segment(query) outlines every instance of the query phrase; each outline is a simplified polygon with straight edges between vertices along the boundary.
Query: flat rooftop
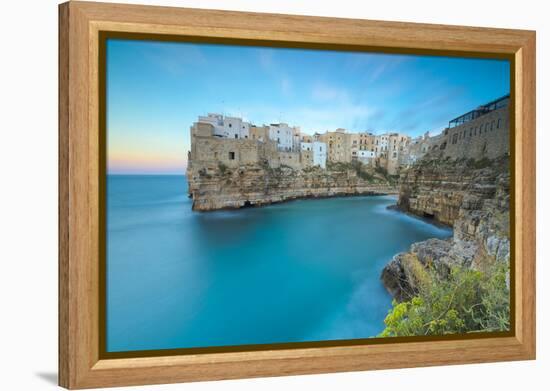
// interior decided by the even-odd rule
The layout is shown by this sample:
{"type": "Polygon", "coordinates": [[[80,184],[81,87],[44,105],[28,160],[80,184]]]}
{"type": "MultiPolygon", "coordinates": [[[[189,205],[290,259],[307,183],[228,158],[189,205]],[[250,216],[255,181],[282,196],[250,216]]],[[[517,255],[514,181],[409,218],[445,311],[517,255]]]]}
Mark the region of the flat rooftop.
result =
{"type": "Polygon", "coordinates": [[[508,94],[485,104],[450,121],[449,122],[449,128],[452,128],[473,120],[495,110],[508,106],[510,98],[510,95],[508,94]]]}

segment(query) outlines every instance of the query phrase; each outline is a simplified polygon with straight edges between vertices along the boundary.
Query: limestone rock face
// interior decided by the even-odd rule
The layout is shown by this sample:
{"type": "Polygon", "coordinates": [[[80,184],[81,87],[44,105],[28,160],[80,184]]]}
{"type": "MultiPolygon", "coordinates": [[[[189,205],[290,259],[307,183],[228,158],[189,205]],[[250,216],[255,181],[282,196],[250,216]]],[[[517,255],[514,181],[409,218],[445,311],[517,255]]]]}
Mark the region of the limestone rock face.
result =
{"type": "Polygon", "coordinates": [[[440,222],[451,226],[458,217],[461,209],[480,209],[482,200],[494,197],[497,185],[497,178],[502,172],[502,166],[506,163],[501,159],[488,163],[484,163],[488,166],[481,168],[476,168],[476,163],[471,161],[431,160],[424,160],[403,173],[400,179],[399,201],[398,205],[403,210],[420,216],[432,218],[440,222]]]}
{"type": "Polygon", "coordinates": [[[407,300],[412,298],[416,291],[417,285],[423,280],[422,269],[432,264],[436,267],[441,274],[449,272],[449,266],[447,256],[452,246],[451,240],[443,240],[435,238],[413,244],[409,252],[400,253],[394,256],[390,262],[385,266],[382,272],[381,277],[382,282],[390,294],[399,301],[407,300]],[[438,260],[437,264],[433,264],[434,260],[438,260]]]}
{"type": "Polygon", "coordinates": [[[366,179],[359,177],[353,169],[335,170],[325,170],[318,168],[299,170],[288,167],[272,168],[260,165],[245,165],[234,169],[223,167],[189,167],[187,174],[189,189],[189,195],[193,200],[193,210],[204,211],[223,209],[234,209],[249,206],[260,206],[300,198],[310,198],[355,195],[380,194],[397,194],[397,187],[383,178],[373,176],[366,179]]]}
{"type": "Polygon", "coordinates": [[[398,205],[400,209],[419,216],[432,218],[436,221],[453,227],[453,237],[448,240],[433,239],[413,244],[408,252],[396,255],[382,271],[381,279],[387,290],[399,301],[409,299],[415,293],[415,282],[421,278],[422,269],[411,267],[411,257],[424,266],[430,264],[440,276],[445,276],[453,266],[458,266],[482,270],[488,267],[490,262],[509,262],[510,257],[509,194],[510,181],[508,159],[504,157],[483,163],[467,161],[423,161],[410,169],[401,176],[398,205]]]}

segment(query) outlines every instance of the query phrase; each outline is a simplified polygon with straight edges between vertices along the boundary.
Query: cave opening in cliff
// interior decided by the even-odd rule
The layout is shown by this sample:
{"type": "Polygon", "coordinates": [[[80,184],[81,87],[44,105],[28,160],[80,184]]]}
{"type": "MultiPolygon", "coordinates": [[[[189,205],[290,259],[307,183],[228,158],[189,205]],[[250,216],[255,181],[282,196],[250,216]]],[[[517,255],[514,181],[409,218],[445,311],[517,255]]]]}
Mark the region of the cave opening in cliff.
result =
{"type": "Polygon", "coordinates": [[[246,200],[243,205],[243,208],[251,207],[253,206],[251,202],[248,200],[246,200]]]}
{"type": "Polygon", "coordinates": [[[431,220],[435,218],[435,215],[432,213],[427,212],[423,212],[423,217],[427,219],[430,219],[431,220]]]}

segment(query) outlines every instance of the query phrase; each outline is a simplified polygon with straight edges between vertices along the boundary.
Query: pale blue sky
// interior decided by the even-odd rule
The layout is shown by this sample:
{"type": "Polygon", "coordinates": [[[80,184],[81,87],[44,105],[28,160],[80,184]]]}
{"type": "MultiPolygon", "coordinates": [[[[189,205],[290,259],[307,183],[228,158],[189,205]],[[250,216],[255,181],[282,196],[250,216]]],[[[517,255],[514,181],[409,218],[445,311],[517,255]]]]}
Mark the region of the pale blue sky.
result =
{"type": "Polygon", "coordinates": [[[189,128],[199,115],[216,112],[242,117],[256,124],[283,122],[300,127],[307,133],[322,132],[340,127],[352,131],[371,131],[377,133],[396,130],[413,136],[444,128],[449,120],[482,104],[509,93],[510,70],[508,61],[496,60],[309,50],[123,40],[109,39],[107,43],[107,98],[108,168],[110,173],[182,173],[185,168],[189,141],[189,128]]]}

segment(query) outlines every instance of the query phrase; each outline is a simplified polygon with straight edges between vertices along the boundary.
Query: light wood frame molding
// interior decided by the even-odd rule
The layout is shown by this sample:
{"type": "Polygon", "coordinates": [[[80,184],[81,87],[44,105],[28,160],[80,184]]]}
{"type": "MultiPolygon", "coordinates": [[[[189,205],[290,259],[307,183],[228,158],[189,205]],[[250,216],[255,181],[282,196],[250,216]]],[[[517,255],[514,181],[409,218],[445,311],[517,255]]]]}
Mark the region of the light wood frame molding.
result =
{"type": "Polygon", "coordinates": [[[283,15],[70,1],[59,5],[59,385],[70,389],[302,374],[533,359],[535,355],[535,43],[535,32],[531,31],[283,15]],[[464,52],[481,56],[500,54],[509,56],[515,63],[512,89],[515,108],[512,117],[515,130],[514,188],[515,200],[512,210],[515,221],[515,245],[511,248],[516,262],[511,286],[515,293],[515,328],[511,336],[505,337],[323,347],[149,357],[101,359],[99,352],[99,205],[99,160],[98,37],[100,31],[147,33],[313,45],[338,45],[387,50],[410,50],[419,53],[438,51],[464,52]]]}

